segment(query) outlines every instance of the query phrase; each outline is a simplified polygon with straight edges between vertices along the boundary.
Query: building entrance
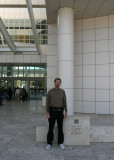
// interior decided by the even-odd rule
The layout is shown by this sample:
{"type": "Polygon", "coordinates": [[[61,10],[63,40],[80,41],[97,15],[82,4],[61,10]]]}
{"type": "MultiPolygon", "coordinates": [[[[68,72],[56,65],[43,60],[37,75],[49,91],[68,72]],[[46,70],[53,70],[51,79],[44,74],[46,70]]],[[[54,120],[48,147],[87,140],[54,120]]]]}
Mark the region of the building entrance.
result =
{"type": "Polygon", "coordinates": [[[44,78],[40,79],[41,78],[37,78],[37,80],[32,79],[28,80],[30,79],[26,80],[27,79],[23,80],[17,78],[16,80],[15,77],[12,81],[12,78],[5,79],[3,78],[1,79],[0,77],[0,88],[2,88],[2,87],[7,90],[7,89],[11,88],[13,92],[13,98],[15,98],[15,91],[16,87],[23,88],[25,88],[28,94],[30,100],[31,99],[35,100],[43,98],[41,97],[44,96],[46,91],[45,80],[44,78]]]}
{"type": "Polygon", "coordinates": [[[13,85],[15,89],[18,85],[19,88],[25,88],[28,94],[29,89],[28,85],[28,81],[24,80],[14,80],[13,83],[14,81],[13,85]]]}
{"type": "Polygon", "coordinates": [[[38,99],[43,98],[41,97],[45,95],[45,82],[42,78],[42,80],[40,79],[38,80],[31,80],[30,83],[30,99],[38,99]]]}
{"type": "MultiPolygon", "coordinates": [[[[15,65],[16,66],[9,65],[11,66],[4,66],[4,65],[0,67],[1,74],[0,77],[0,88],[9,89],[9,87],[13,90],[13,96],[15,92],[15,88],[18,86],[20,88],[25,88],[28,94],[30,100],[31,99],[40,99],[45,95],[47,86],[46,83],[46,69],[45,65],[40,66],[34,65],[36,66],[28,66],[30,65],[22,66],[23,65],[19,66],[15,65]]],[[[15,97],[14,95],[13,97],[15,97]]]]}

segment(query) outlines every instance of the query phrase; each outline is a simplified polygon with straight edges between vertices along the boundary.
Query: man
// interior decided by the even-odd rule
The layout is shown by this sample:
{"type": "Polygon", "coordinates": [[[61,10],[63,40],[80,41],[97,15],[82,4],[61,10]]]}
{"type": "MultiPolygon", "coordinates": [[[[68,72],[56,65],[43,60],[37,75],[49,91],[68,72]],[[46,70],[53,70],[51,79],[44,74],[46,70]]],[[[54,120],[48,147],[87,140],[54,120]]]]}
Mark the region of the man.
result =
{"type": "Polygon", "coordinates": [[[54,138],[53,130],[54,128],[55,122],[57,119],[58,131],[58,145],[59,145],[61,149],[65,149],[65,147],[63,143],[64,141],[63,125],[64,111],[65,109],[65,119],[67,116],[67,107],[65,91],[64,90],[60,88],[61,83],[61,79],[60,78],[56,78],[54,81],[55,87],[52,89],[48,91],[46,105],[47,116],[49,124],[49,130],[47,134],[47,142],[46,149],[50,149],[52,144],[52,142],[54,138]]]}

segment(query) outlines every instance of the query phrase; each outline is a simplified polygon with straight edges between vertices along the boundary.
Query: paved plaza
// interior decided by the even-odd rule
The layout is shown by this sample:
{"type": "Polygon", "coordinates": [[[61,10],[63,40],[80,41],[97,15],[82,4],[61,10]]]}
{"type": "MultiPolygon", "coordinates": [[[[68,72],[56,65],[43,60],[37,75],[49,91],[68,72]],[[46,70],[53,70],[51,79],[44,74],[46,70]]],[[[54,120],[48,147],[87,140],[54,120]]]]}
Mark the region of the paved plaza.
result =
{"type": "MultiPolygon", "coordinates": [[[[0,106],[0,160],[72,160],[114,160],[114,143],[91,143],[90,146],[66,146],[66,148],[64,151],[59,148],[57,144],[53,144],[52,148],[49,151],[45,150],[45,143],[36,143],[36,125],[39,126],[44,126],[48,125],[48,123],[45,114],[45,108],[42,108],[41,103],[41,101],[32,100],[25,103],[17,102],[15,100],[11,102],[7,101],[4,105],[0,106]]],[[[91,125],[96,125],[106,123],[106,125],[113,125],[114,123],[114,116],[110,115],[96,115],[92,114],[94,115],[89,115],[91,118],[91,125]]]]}

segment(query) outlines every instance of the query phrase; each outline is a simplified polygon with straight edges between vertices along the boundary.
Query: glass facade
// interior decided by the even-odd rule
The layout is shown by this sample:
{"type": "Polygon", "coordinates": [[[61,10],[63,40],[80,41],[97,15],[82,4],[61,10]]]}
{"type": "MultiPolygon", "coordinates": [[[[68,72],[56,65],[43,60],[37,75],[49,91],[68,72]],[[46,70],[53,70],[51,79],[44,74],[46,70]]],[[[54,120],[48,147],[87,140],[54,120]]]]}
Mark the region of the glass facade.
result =
{"type": "MultiPolygon", "coordinates": [[[[12,63],[5,64],[1,63],[0,66],[0,88],[4,88],[7,89],[11,86],[12,90],[18,86],[21,88],[25,87],[28,93],[29,97],[29,98],[33,99],[36,98],[36,99],[40,98],[45,94],[47,87],[47,81],[46,76],[47,78],[46,64],[10,64],[12,63]]],[[[0,0],[0,4],[2,5],[0,9],[0,16],[11,38],[16,46],[24,46],[25,48],[29,46],[36,46],[34,38],[33,32],[26,2],[25,0],[0,0]]],[[[35,23],[37,31],[37,35],[36,35],[38,38],[39,44],[43,45],[47,45],[47,36],[48,32],[47,25],[46,7],[45,0],[31,0],[35,23]]],[[[2,34],[0,33],[0,47],[2,48],[1,46],[8,46],[2,34]]],[[[14,97],[15,99],[15,94],[14,97]]]]}
{"type": "Polygon", "coordinates": [[[29,66],[24,66],[26,65],[22,66],[16,66],[18,65],[12,66],[8,66],[2,65],[4,66],[0,66],[0,77],[46,77],[47,73],[46,75],[46,67],[44,66],[39,66],[41,65],[37,66],[31,66],[33,65],[29,66]]]}
{"type": "MultiPolygon", "coordinates": [[[[35,43],[32,29],[30,20],[28,19],[3,19],[3,21],[9,34],[11,38],[17,46],[18,45],[34,45],[35,43]]],[[[41,20],[43,19],[37,19],[36,21],[35,19],[37,31],[37,35],[39,40],[39,44],[41,44],[46,45],[47,43],[47,20],[45,19],[41,20]]],[[[6,43],[5,39],[3,37],[1,33],[0,36],[0,45],[5,45],[6,43]]]]}
{"type": "MultiPolygon", "coordinates": [[[[20,3],[13,3],[18,6],[22,4],[23,7],[24,8],[19,7],[21,8],[7,8],[9,7],[0,8],[0,14],[1,18],[3,21],[8,32],[15,44],[16,45],[23,45],[25,46],[35,45],[35,43],[32,28],[30,18],[28,12],[28,8],[27,10],[26,6],[23,6],[24,5],[26,5],[25,1],[23,4],[20,0],[20,3]]],[[[39,44],[46,45],[47,43],[47,23],[46,8],[39,8],[38,7],[37,5],[42,3],[44,6],[45,7],[44,2],[42,1],[37,1],[33,0],[32,3],[33,7],[36,7],[34,8],[33,9],[34,17],[37,31],[37,35],[39,40],[39,44]]],[[[6,41],[4,39],[1,33],[0,34],[0,45],[6,45],[6,41]]],[[[9,2],[5,1],[5,5],[8,5],[8,3],[9,2]]],[[[13,7],[13,4],[12,5],[13,7]]]]}

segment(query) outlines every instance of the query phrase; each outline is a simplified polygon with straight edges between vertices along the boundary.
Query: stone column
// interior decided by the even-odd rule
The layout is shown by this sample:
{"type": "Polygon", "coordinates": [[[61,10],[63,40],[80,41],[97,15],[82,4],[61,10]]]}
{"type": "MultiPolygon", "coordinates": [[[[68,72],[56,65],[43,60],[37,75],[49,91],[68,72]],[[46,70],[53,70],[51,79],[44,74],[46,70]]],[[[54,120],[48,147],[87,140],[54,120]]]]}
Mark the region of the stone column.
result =
{"type": "Polygon", "coordinates": [[[65,91],[67,96],[68,114],[69,115],[73,115],[74,111],[74,13],[72,8],[68,8],[66,7],[64,8],[60,8],[58,11],[57,28],[58,26],[58,78],[59,76],[62,80],[61,89],[62,87],[65,91]]]}

